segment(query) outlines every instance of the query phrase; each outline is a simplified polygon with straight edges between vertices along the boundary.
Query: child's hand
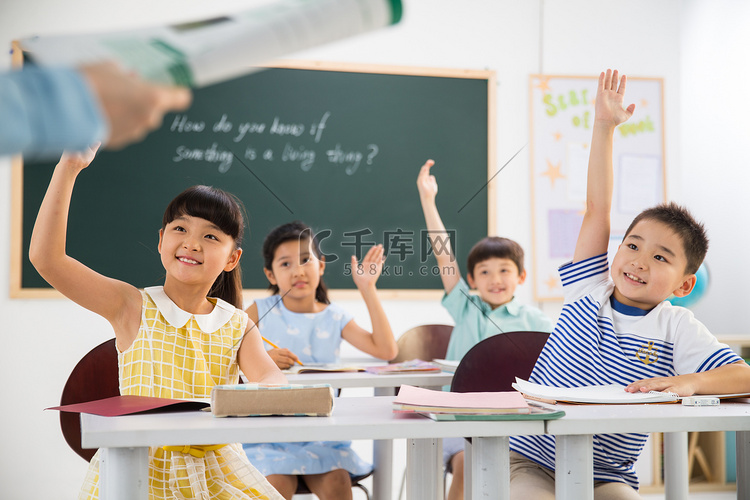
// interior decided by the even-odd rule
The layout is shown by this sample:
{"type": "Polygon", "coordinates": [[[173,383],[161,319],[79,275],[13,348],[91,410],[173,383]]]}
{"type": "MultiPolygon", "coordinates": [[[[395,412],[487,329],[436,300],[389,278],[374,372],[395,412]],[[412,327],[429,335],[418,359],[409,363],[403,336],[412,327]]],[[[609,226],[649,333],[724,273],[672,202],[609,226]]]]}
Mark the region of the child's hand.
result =
{"type": "Polygon", "coordinates": [[[287,369],[293,366],[299,360],[297,356],[287,348],[279,348],[277,349],[270,349],[267,353],[280,369],[287,369]]]}
{"type": "Polygon", "coordinates": [[[430,174],[430,168],[436,163],[432,160],[427,160],[420,170],[417,181],[417,185],[421,199],[426,200],[433,200],[436,196],[438,190],[438,186],[435,177],[430,174]]]}
{"type": "Polygon", "coordinates": [[[635,104],[630,104],[627,108],[623,108],[623,104],[626,85],[626,77],[624,74],[620,80],[618,89],[618,70],[613,71],[609,70],[600,74],[595,104],[595,121],[601,123],[609,125],[616,126],[624,122],[632,116],[635,108],[635,104]]]}
{"type": "Polygon", "coordinates": [[[101,143],[97,143],[89,147],[88,147],[86,151],[80,152],[71,152],[65,151],[62,155],[58,164],[59,165],[68,167],[73,169],[77,172],[79,172],[86,168],[93,160],[99,147],[100,147],[101,143]]]}
{"type": "Polygon", "coordinates": [[[682,397],[694,395],[696,391],[695,385],[692,382],[694,374],[685,375],[668,377],[660,377],[638,380],[628,385],[625,390],[632,393],[638,392],[642,392],[646,393],[652,391],[670,392],[682,397]]]}
{"type": "Polygon", "coordinates": [[[357,261],[356,256],[352,256],[351,263],[353,280],[358,289],[361,291],[374,286],[382,271],[384,260],[385,262],[383,244],[372,246],[360,264],[357,261]]]}

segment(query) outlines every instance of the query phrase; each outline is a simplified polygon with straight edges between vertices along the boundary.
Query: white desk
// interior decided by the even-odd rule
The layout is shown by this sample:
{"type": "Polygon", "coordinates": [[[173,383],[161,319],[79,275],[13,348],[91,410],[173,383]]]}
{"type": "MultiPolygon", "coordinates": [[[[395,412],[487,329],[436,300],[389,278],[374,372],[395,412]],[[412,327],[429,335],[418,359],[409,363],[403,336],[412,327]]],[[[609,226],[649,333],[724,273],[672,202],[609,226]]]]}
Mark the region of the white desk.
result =
{"type": "Polygon", "coordinates": [[[289,383],[302,384],[315,384],[328,383],[334,388],[376,388],[376,395],[395,395],[395,389],[403,384],[421,387],[440,388],[445,385],[450,385],[454,374],[448,372],[430,373],[414,373],[381,375],[364,372],[326,372],[320,373],[286,374],[289,383]],[[388,394],[378,394],[378,392],[388,392],[388,394]]]}
{"type": "Polygon", "coordinates": [[[687,431],[737,431],[737,473],[738,499],[750,500],[750,408],[750,404],[734,403],[723,403],[717,407],[686,407],[676,404],[628,405],[574,405],[562,407],[567,415],[561,419],[546,421],[546,433],[556,435],[556,499],[561,500],[593,500],[593,463],[592,434],[665,432],[665,495],[667,500],[683,500],[688,498],[688,488],[687,431]]]}
{"type": "Polygon", "coordinates": [[[100,499],[146,500],[148,484],[148,446],[241,442],[289,442],[310,440],[371,439],[376,440],[407,439],[407,499],[412,500],[431,500],[443,498],[442,482],[437,466],[441,461],[439,438],[471,436],[475,439],[471,454],[472,463],[481,464],[472,473],[472,490],[481,498],[507,498],[509,491],[508,435],[538,435],[544,433],[544,421],[507,421],[437,422],[415,415],[399,415],[392,412],[393,397],[338,398],[332,417],[282,417],[216,418],[206,412],[168,413],[109,417],[81,414],[82,444],[84,448],[102,448],[100,475],[100,499]]]}
{"type": "MultiPolygon", "coordinates": [[[[448,372],[432,373],[417,373],[381,375],[364,372],[324,372],[320,373],[286,374],[289,383],[308,384],[319,384],[328,383],[335,389],[354,388],[374,388],[374,396],[391,396],[396,394],[396,389],[403,384],[439,390],[445,385],[450,385],[454,374],[448,372]]],[[[385,500],[390,498],[393,490],[393,440],[376,440],[373,444],[373,462],[376,473],[372,475],[373,485],[373,500],[385,500]]],[[[442,470],[442,463],[438,463],[438,470],[442,470]]]]}

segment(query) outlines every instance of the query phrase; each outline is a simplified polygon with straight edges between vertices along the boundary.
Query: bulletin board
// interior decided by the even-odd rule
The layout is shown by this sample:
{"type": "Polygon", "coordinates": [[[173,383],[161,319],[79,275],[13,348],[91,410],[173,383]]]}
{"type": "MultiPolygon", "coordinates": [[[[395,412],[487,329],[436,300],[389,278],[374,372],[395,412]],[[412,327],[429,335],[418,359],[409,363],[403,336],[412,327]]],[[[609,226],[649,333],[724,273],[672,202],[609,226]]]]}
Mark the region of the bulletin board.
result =
{"type": "MultiPolygon", "coordinates": [[[[530,75],[530,120],[533,262],[532,277],[536,301],[560,300],[564,297],[557,269],[572,259],[585,208],[587,168],[594,116],[594,103],[598,80],[597,76],[530,75]]],[[[664,156],[663,80],[658,78],[634,78],[628,77],[625,104],[636,103],[634,115],[616,129],[614,137],[614,187],[611,219],[610,256],[619,244],[632,219],[643,209],[666,201],[666,170],[664,156]]]]}

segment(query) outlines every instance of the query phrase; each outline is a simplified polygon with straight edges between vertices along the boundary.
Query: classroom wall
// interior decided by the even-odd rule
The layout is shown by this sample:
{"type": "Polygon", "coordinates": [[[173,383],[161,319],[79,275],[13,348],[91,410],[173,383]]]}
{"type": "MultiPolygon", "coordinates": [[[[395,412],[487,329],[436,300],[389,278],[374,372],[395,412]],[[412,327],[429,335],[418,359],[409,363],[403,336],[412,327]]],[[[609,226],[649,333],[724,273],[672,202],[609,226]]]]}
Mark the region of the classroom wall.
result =
{"type": "MultiPolygon", "coordinates": [[[[350,62],[496,70],[497,74],[497,152],[498,166],[529,141],[527,88],[529,73],[594,74],[607,67],[616,67],[630,75],[665,78],[666,150],[669,195],[698,204],[697,212],[711,223],[727,219],[726,227],[718,223],[710,258],[718,281],[721,262],[726,262],[728,283],[734,282],[729,272],[737,273],[734,248],[720,242],[745,238],[734,231],[724,213],[707,201],[726,188],[717,181],[724,178],[722,167],[735,176],[743,136],[739,111],[723,121],[721,113],[743,94],[728,88],[729,62],[703,47],[712,46],[728,19],[740,26],[750,21],[746,6],[740,8],[740,2],[677,1],[549,0],[405,0],[405,18],[399,26],[299,54],[293,57],[350,62]],[[703,18],[716,18],[711,31],[697,29],[703,18]],[[719,81],[702,74],[708,60],[719,81]],[[735,141],[726,141],[726,125],[734,125],[735,141]],[[721,167],[706,168],[722,157],[721,167]]],[[[0,242],[0,313],[7,323],[0,332],[0,393],[8,408],[2,415],[4,452],[0,461],[0,486],[3,498],[74,498],[86,467],[67,447],[59,432],[58,415],[41,409],[56,404],[69,370],[91,347],[113,336],[106,321],[65,300],[9,300],[8,295],[10,212],[10,162],[0,158],[0,242]]],[[[98,2],[94,0],[4,0],[0,9],[0,45],[7,47],[12,38],[26,35],[138,26],[146,16],[153,22],[176,21],[259,3],[251,1],[146,0],[98,2]]],[[[529,208],[528,147],[497,178],[498,233],[518,240],[530,254],[531,237],[529,208]]],[[[402,303],[386,301],[385,306],[397,335],[416,324],[451,320],[434,301],[402,303]]],[[[713,315],[707,310],[711,326],[743,334],[743,325],[730,314],[713,315]]],[[[341,303],[355,314],[358,323],[369,324],[364,306],[358,300],[341,303]]],[[[712,308],[727,299],[713,297],[717,284],[699,307],[712,308]]],[[[529,303],[532,298],[531,286],[521,286],[518,296],[529,303]]],[[[559,313],[560,303],[541,304],[552,317],[559,313]]],[[[438,168],[457,168],[461,166],[442,165],[438,168]]],[[[740,195],[740,186],[729,191],[740,195]]],[[[352,348],[344,356],[356,355],[352,348]]],[[[748,80],[732,78],[732,83],[748,80]]],[[[722,203],[732,203],[722,195],[722,203]]]]}
{"type": "Polygon", "coordinates": [[[683,139],[680,143],[682,199],[705,223],[710,239],[709,251],[705,262],[709,272],[709,286],[707,295],[693,307],[696,316],[715,332],[736,335],[748,334],[749,329],[745,316],[739,312],[747,309],[747,296],[743,293],[744,287],[750,280],[750,269],[745,258],[745,250],[750,247],[750,234],[747,221],[748,214],[747,193],[750,186],[750,170],[747,165],[750,124],[748,120],[750,105],[738,83],[750,79],[749,57],[739,49],[750,45],[750,35],[746,28],[750,19],[750,3],[739,0],[721,0],[714,2],[690,0],[685,5],[681,62],[683,97],[680,106],[683,139]]]}

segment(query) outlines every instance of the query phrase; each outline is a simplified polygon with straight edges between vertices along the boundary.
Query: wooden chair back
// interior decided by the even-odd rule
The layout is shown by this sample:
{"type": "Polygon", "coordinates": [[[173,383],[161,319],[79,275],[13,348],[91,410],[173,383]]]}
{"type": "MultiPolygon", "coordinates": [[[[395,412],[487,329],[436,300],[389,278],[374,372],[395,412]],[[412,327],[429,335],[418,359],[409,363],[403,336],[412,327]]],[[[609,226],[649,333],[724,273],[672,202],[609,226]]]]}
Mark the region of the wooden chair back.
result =
{"type": "MultiPolygon", "coordinates": [[[[72,371],[63,389],[60,404],[64,405],[80,403],[119,395],[119,384],[117,352],[115,346],[115,339],[113,338],[95,347],[81,359],[72,371]]],[[[60,412],[60,424],[63,435],[70,448],[84,459],[90,461],[97,449],[82,449],[81,444],[80,413],[60,412]]]]}
{"type": "Polygon", "coordinates": [[[394,363],[417,359],[428,361],[445,358],[449,341],[453,326],[441,324],[429,324],[415,327],[403,333],[397,341],[399,351],[397,357],[389,362],[394,363]]]}

